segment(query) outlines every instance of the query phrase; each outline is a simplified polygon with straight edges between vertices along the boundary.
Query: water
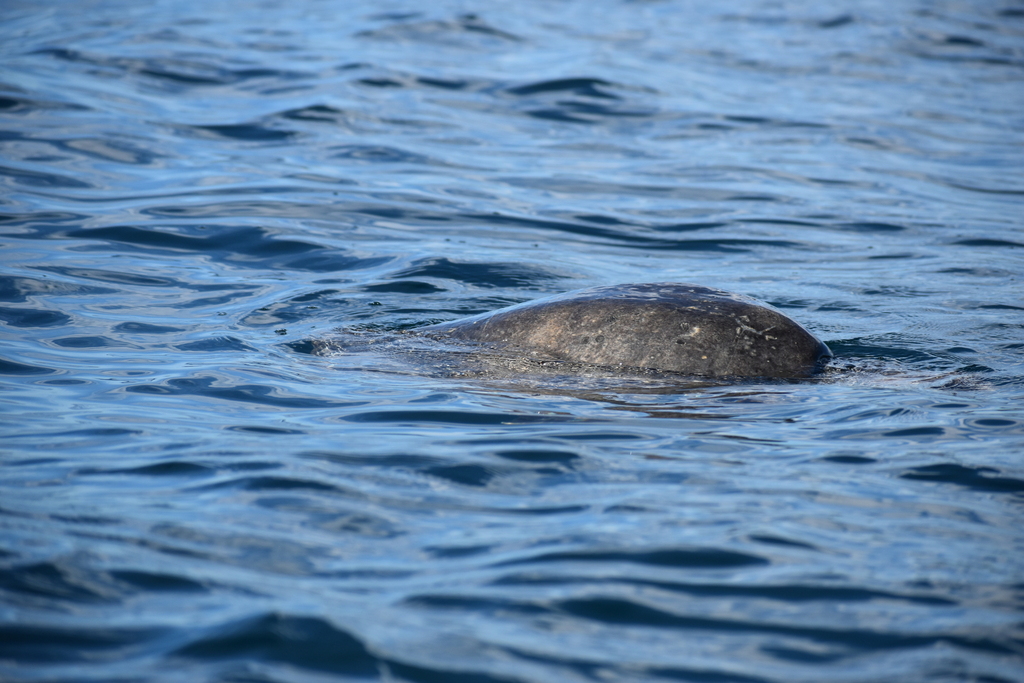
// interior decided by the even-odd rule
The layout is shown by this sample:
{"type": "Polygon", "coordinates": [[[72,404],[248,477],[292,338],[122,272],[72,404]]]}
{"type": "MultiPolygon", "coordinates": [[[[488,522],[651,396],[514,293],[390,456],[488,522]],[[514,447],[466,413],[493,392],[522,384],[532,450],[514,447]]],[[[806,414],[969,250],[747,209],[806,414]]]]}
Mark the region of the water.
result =
{"type": "Polygon", "coordinates": [[[0,677],[5,680],[158,681],[1000,681],[1024,681],[1022,494],[1024,490],[1024,230],[1024,6],[1016,2],[647,2],[415,2],[7,2],[0,11],[0,165],[3,466],[0,484],[0,677]],[[589,285],[668,280],[694,282],[766,299],[822,337],[838,355],[829,373],[808,382],[706,382],[590,374],[479,372],[458,355],[419,347],[396,332],[589,285]],[[344,334],[364,341],[348,353],[314,354],[319,342],[344,334]]]}

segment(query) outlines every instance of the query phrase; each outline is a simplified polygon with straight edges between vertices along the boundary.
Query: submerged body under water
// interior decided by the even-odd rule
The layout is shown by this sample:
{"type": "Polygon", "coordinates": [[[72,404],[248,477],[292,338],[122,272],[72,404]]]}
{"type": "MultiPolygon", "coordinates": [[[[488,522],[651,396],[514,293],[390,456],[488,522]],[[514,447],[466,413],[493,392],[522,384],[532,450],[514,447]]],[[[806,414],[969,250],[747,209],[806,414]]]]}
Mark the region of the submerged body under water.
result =
{"type": "Polygon", "coordinates": [[[501,376],[521,385],[532,374],[626,378],[633,377],[658,378],[668,385],[668,392],[704,378],[721,378],[729,380],[812,377],[820,373],[833,357],[828,347],[798,323],[761,302],[724,291],[686,283],[637,283],[584,289],[547,297],[462,319],[401,331],[404,335],[341,330],[326,338],[311,340],[308,349],[321,356],[360,353],[388,352],[427,373],[450,372],[463,377],[470,373],[489,378],[501,376]]]}
{"type": "Polygon", "coordinates": [[[818,3],[552,2],[508,5],[296,2],[243,6],[185,0],[11,3],[0,6],[0,638],[0,680],[548,682],[1023,681],[1024,325],[1024,183],[1024,14],[1016,2],[862,2],[837,12],[818,3]],[[826,371],[805,379],[694,377],[652,370],[618,373],[576,360],[532,357],[416,334],[412,331],[575,289],[633,282],[691,282],[759,298],[801,323],[836,354],[826,371]]]}

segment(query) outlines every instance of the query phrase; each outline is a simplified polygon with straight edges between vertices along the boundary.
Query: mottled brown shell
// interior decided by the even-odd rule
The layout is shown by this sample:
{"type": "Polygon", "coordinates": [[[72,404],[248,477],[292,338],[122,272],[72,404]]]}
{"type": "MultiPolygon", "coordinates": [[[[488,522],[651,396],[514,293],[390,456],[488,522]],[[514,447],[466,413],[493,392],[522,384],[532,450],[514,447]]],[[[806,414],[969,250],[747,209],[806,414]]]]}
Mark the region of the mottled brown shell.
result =
{"type": "Polygon", "coordinates": [[[799,324],[773,308],[748,297],[698,285],[679,283],[645,283],[591,288],[554,296],[459,320],[418,329],[423,334],[480,342],[496,343],[534,355],[604,366],[645,368],[705,376],[805,377],[817,371],[832,355],[827,346],[799,324]]]}

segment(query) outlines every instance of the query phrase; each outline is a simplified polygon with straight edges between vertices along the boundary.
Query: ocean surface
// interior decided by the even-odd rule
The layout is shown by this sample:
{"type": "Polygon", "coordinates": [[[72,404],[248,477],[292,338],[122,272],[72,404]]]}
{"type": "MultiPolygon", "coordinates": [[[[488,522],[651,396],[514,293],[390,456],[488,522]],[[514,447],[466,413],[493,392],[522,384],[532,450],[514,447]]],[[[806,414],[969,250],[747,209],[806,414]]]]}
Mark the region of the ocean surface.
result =
{"type": "Polygon", "coordinates": [[[1024,4],[1018,0],[717,1],[673,0],[375,1],[3,0],[0,20],[0,681],[66,681],[526,683],[1024,682],[1024,4]],[[471,354],[420,341],[403,331],[581,287],[653,281],[695,282],[770,302],[827,342],[837,358],[811,380],[725,380],[479,366],[471,354]]]}

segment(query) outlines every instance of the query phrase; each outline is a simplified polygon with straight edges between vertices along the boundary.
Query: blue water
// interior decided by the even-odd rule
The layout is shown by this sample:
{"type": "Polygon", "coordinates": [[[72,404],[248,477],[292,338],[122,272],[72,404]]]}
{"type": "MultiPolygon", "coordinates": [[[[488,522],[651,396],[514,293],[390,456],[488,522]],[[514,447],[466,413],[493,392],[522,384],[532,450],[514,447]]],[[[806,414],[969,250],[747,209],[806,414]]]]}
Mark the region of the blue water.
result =
{"type": "Polygon", "coordinates": [[[5,1],[0,8],[0,420],[0,680],[37,681],[387,681],[477,683],[606,681],[787,682],[1024,681],[1024,4],[1010,0],[825,3],[648,1],[404,2],[5,1]],[[586,286],[645,281],[693,281],[771,302],[826,341],[837,356],[827,373],[809,381],[696,381],[479,367],[463,354],[422,346],[400,331],[586,286]]]}

